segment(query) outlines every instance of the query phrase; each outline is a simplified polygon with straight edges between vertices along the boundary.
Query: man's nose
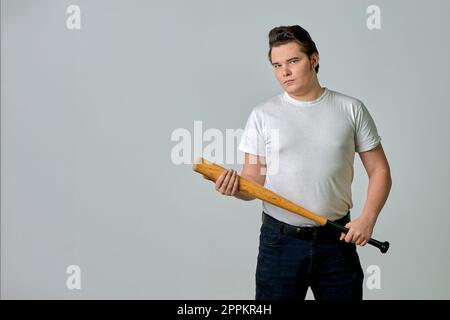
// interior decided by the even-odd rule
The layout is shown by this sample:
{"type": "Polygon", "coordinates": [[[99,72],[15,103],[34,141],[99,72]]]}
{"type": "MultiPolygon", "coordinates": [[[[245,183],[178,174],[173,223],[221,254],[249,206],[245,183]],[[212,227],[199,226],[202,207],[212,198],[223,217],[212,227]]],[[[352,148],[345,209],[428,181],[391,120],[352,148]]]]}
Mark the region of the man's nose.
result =
{"type": "Polygon", "coordinates": [[[290,71],[289,68],[285,67],[284,67],[282,71],[282,75],[284,76],[288,76],[290,75],[290,71]]]}

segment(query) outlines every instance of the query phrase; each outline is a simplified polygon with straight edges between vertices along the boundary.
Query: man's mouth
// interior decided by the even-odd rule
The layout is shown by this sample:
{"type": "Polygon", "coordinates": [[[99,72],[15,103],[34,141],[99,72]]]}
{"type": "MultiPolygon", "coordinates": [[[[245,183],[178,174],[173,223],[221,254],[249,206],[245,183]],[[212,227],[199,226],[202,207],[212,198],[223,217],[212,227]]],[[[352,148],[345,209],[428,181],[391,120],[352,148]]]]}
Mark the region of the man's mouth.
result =
{"type": "Polygon", "coordinates": [[[286,84],[284,85],[289,84],[293,83],[294,80],[287,80],[282,84],[286,84]]]}

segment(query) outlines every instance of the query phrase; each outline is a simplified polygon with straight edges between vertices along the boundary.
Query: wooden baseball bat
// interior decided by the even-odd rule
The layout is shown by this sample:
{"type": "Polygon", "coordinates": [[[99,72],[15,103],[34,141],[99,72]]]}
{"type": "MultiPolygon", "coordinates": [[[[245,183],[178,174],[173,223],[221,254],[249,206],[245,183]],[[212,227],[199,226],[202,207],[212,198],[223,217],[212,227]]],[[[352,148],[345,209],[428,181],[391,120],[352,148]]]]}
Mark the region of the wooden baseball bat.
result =
{"type": "MultiPolygon", "coordinates": [[[[306,209],[279,195],[256,183],[237,175],[239,186],[239,191],[289,211],[307,218],[316,222],[323,226],[327,226],[345,233],[349,232],[349,229],[339,224],[329,220],[306,209]]],[[[226,169],[214,163],[209,162],[205,159],[200,157],[201,158],[196,159],[193,165],[193,170],[205,176],[215,182],[226,169]]],[[[386,253],[389,248],[389,241],[381,242],[371,238],[368,243],[380,249],[381,253],[386,253]]]]}

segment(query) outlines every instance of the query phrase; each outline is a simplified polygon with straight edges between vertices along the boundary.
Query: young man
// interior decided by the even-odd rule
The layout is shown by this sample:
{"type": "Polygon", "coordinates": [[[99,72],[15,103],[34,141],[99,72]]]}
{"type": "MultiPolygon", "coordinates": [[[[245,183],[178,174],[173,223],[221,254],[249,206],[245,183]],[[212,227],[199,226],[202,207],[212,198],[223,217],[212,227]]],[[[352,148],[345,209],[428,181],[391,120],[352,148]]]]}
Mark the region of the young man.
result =
{"type": "MultiPolygon", "coordinates": [[[[256,274],[256,299],[304,299],[310,286],[317,300],[341,299],[362,299],[364,277],[355,245],[364,246],[371,237],[377,218],[387,198],[392,184],[389,165],[384,153],[375,124],[364,104],[357,99],[320,86],[317,76],[319,69],[319,55],[315,44],[306,30],[298,25],[273,28],[269,34],[269,56],[276,78],[285,92],[253,108],[247,123],[239,147],[246,154],[241,176],[256,182],[314,212],[348,227],[350,231],[345,235],[316,224],[312,221],[267,203],[263,202],[262,224],[256,274]],[[353,206],[351,192],[355,151],[358,152],[369,178],[367,198],[361,214],[350,222],[350,210],[353,206]]],[[[227,170],[216,182],[216,190],[225,195],[233,196],[246,201],[255,199],[238,191],[238,181],[235,170],[227,170]]]]}

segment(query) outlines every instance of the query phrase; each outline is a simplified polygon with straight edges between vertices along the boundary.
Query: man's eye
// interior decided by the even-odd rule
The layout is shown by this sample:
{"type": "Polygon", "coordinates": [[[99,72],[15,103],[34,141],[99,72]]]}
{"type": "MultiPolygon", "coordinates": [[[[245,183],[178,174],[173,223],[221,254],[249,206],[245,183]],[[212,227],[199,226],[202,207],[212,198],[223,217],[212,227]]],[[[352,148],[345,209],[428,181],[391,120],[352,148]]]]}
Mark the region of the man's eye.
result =
{"type": "Polygon", "coordinates": [[[298,61],[299,60],[292,60],[291,63],[294,63],[298,61]]]}

